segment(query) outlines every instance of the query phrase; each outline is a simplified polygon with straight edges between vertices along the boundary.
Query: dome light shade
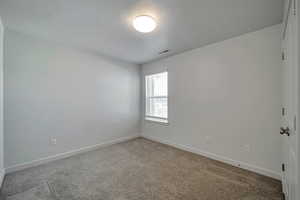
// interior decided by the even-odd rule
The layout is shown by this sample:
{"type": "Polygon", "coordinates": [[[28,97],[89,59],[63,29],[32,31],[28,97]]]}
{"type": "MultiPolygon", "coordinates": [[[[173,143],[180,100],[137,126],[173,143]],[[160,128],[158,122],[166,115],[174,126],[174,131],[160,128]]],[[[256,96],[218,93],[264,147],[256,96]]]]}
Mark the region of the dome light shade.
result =
{"type": "Polygon", "coordinates": [[[155,20],[151,17],[146,15],[142,15],[134,18],[133,22],[133,26],[138,32],[147,33],[151,32],[155,29],[157,25],[155,20]]]}

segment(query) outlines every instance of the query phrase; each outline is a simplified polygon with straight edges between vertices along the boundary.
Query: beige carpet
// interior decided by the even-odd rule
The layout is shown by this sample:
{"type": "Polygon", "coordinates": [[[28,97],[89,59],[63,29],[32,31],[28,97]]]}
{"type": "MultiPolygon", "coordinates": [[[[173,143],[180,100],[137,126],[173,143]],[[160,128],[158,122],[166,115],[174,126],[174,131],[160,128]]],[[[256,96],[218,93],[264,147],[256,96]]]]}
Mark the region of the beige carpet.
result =
{"type": "Polygon", "coordinates": [[[110,146],[94,151],[26,170],[11,174],[6,177],[2,191],[3,197],[9,200],[126,200],[273,200],[277,200],[281,199],[281,182],[237,168],[197,155],[144,139],[136,139],[130,141],[110,146]]]}

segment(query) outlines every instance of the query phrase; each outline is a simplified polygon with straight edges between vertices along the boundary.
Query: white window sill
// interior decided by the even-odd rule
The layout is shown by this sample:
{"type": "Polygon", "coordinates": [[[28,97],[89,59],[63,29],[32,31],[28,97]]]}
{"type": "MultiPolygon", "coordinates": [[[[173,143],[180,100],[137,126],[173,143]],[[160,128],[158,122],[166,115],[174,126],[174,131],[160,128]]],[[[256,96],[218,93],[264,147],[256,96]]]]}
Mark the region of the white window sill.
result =
{"type": "Polygon", "coordinates": [[[150,122],[157,123],[165,125],[168,125],[169,123],[167,119],[162,119],[149,117],[145,117],[145,121],[150,122]]]}

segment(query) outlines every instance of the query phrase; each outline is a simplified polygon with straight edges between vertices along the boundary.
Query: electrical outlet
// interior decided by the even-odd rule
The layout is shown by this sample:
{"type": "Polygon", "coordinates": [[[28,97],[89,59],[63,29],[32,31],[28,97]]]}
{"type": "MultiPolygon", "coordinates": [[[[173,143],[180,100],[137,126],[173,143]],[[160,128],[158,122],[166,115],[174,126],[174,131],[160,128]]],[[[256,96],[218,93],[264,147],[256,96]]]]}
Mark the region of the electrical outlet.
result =
{"type": "Polygon", "coordinates": [[[251,148],[249,144],[245,144],[244,147],[243,147],[246,152],[250,152],[251,150],[251,148]]]}
{"type": "Polygon", "coordinates": [[[52,146],[53,145],[56,145],[57,143],[57,139],[55,138],[51,138],[50,142],[52,146]]]}

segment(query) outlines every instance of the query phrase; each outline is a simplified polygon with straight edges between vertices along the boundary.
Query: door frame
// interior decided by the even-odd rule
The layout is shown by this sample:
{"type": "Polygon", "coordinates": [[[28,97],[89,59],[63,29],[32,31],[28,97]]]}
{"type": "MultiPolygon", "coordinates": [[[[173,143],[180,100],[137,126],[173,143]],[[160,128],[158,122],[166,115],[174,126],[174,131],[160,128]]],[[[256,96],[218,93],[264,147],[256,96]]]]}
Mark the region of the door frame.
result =
{"type": "Polygon", "coordinates": [[[297,91],[296,98],[296,109],[297,109],[296,113],[296,117],[297,121],[296,124],[297,144],[297,156],[298,160],[296,168],[296,172],[295,176],[298,177],[296,181],[296,188],[298,188],[296,191],[296,198],[300,200],[300,157],[300,108],[300,79],[299,81],[300,75],[300,13],[299,15],[300,7],[300,0],[294,0],[294,4],[295,10],[294,10],[296,17],[295,16],[296,24],[296,31],[297,31],[296,35],[296,39],[295,43],[297,44],[296,47],[296,61],[297,65],[296,70],[297,70],[296,87],[296,93],[297,91]]]}
{"type": "MultiPolygon", "coordinates": [[[[296,149],[296,158],[297,156],[296,165],[298,166],[295,166],[296,172],[295,177],[297,177],[296,180],[296,188],[299,188],[299,189],[296,190],[296,199],[294,200],[300,200],[300,171],[299,172],[300,164],[300,132],[300,82],[299,78],[300,78],[300,29],[300,16],[299,12],[300,8],[300,0],[285,0],[284,8],[283,29],[282,39],[284,39],[286,32],[286,30],[290,12],[294,12],[296,22],[296,26],[295,30],[298,31],[294,34],[296,34],[295,40],[296,46],[295,50],[296,52],[296,65],[297,63],[296,70],[297,70],[295,79],[296,89],[295,88],[296,94],[295,96],[296,100],[296,123],[296,138],[297,142],[296,149]]],[[[284,182],[284,180],[281,181],[284,182]]]]}
{"type": "Polygon", "coordinates": [[[298,162],[296,168],[296,176],[298,177],[296,181],[297,191],[296,195],[297,199],[300,199],[300,157],[299,159],[300,155],[300,82],[299,77],[300,79],[300,13],[299,15],[300,7],[300,0],[293,0],[295,1],[295,5],[296,25],[297,26],[296,29],[297,33],[296,34],[296,53],[297,73],[296,84],[297,82],[296,89],[297,92],[296,97],[296,110],[297,108],[296,115],[297,122],[296,124],[297,130],[296,128],[297,138],[297,152],[298,162]]]}

